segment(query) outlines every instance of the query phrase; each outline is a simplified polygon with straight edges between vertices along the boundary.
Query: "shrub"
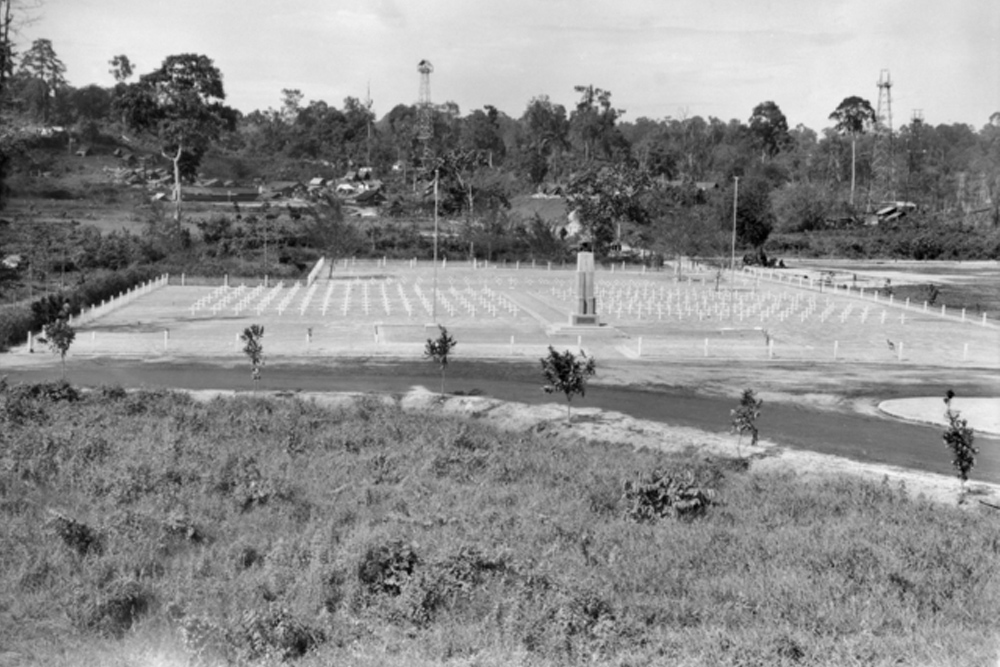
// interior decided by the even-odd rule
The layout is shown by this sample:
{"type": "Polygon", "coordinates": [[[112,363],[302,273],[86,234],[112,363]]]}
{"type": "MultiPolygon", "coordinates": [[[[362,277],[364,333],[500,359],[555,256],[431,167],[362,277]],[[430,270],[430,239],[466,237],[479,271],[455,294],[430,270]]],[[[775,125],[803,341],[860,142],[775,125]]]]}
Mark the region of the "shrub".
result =
{"type": "Polygon", "coordinates": [[[120,638],[131,629],[136,621],[150,610],[154,599],[151,590],[134,580],[114,581],[103,594],[102,598],[90,604],[84,617],[84,624],[88,629],[95,630],[103,635],[120,638]]]}
{"type": "Polygon", "coordinates": [[[420,560],[412,545],[399,540],[395,540],[384,544],[369,546],[357,567],[358,578],[368,593],[399,596],[404,586],[413,573],[420,560]]]}
{"type": "Polygon", "coordinates": [[[715,491],[699,485],[693,472],[689,470],[678,477],[674,477],[662,470],[654,470],[651,474],[623,484],[622,500],[624,505],[624,517],[628,520],[636,522],[647,522],[669,517],[689,519],[703,515],[708,507],[715,504],[715,491]]]}

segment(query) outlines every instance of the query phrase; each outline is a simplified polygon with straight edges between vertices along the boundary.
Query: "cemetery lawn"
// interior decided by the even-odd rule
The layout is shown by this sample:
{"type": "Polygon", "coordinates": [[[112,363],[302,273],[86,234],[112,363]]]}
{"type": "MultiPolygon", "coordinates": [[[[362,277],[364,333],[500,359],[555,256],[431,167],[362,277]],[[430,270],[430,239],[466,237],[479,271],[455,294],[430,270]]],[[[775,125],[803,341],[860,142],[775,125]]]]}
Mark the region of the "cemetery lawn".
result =
{"type": "Polygon", "coordinates": [[[805,477],[787,468],[754,465],[718,450],[677,447],[656,451],[590,437],[555,408],[550,420],[520,429],[513,413],[503,431],[472,415],[448,414],[445,403],[426,397],[419,410],[404,409],[406,398],[366,395],[325,406],[301,399],[244,395],[199,401],[184,393],[106,388],[88,393],[56,383],[0,387],[0,665],[184,665],[192,657],[180,630],[201,629],[203,665],[243,661],[248,664],[351,665],[525,664],[690,665],[992,665],[1000,645],[995,619],[1000,611],[1000,512],[973,505],[963,509],[919,498],[896,484],[835,475],[805,477]],[[660,516],[655,490],[678,501],[660,516]]]}

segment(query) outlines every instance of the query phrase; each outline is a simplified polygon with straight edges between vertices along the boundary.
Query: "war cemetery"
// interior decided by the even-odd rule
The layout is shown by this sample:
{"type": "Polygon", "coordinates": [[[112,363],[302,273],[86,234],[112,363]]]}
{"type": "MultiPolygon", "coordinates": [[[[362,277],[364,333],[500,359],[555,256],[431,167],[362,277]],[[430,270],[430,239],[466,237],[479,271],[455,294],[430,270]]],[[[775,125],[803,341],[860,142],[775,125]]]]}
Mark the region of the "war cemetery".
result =
{"type": "Polygon", "coordinates": [[[513,116],[489,104],[463,115],[456,102],[432,103],[428,59],[409,69],[418,99],[376,114],[369,95],[335,105],[283,88],[280,109],[239,110],[227,106],[222,74],[208,55],[178,54],[136,78],[125,54],[108,61],[116,85],[74,88],[47,38],[12,48],[7,30],[29,3],[0,0],[0,58],[0,89],[0,667],[529,666],[861,666],[980,667],[1000,660],[1000,117],[983,127],[912,120],[893,130],[889,71],[879,73],[876,105],[856,95],[831,97],[828,129],[793,125],[773,100],[754,105],[748,122],[697,116],[625,119],[607,90],[581,84],[570,108],[542,94],[513,116]]]}
{"type": "Polygon", "coordinates": [[[614,264],[592,274],[594,322],[583,325],[573,319],[580,311],[579,272],[572,266],[439,262],[346,259],[331,263],[321,258],[304,280],[252,281],[222,278],[217,286],[198,285],[204,278],[165,275],[85,310],[71,320],[78,332],[76,356],[197,357],[240,357],[239,334],[252,323],[264,324],[276,355],[311,358],[346,356],[421,356],[426,339],[440,323],[459,336],[468,357],[538,358],[550,344],[590,351],[602,358],[786,360],[814,363],[855,362],[925,366],[1000,366],[997,324],[986,315],[888,296],[877,278],[835,282],[823,271],[792,272],[747,268],[731,271],[683,261],[668,263],[654,271],[640,265],[614,264]]]}

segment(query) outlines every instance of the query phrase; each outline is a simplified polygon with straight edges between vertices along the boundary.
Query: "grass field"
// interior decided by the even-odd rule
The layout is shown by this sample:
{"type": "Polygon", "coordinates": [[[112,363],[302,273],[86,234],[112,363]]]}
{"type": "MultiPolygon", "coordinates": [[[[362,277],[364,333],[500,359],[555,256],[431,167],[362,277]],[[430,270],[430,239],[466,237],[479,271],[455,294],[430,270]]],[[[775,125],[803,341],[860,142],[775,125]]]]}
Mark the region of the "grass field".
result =
{"type": "Polygon", "coordinates": [[[61,666],[185,666],[199,646],[201,664],[402,665],[935,665],[957,667],[993,664],[1000,646],[995,617],[1000,607],[1000,517],[914,501],[903,488],[844,477],[800,480],[794,473],[748,472],[745,461],[563,439],[557,426],[530,432],[497,431],[478,421],[435,414],[433,401],[411,411],[374,396],[330,409],[299,400],[243,397],[200,403],[171,392],[126,393],[113,387],[80,397],[69,387],[51,386],[0,389],[0,664],[61,666]]]}

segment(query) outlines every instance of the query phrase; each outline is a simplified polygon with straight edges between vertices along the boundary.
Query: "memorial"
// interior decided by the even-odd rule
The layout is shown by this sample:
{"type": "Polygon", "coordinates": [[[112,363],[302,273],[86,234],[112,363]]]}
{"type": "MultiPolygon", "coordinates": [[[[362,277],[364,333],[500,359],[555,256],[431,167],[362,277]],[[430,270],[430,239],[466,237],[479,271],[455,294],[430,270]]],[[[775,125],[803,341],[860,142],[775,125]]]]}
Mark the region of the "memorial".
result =
{"type": "Polygon", "coordinates": [[[599,326],[600,322],[596,310],[595,279],[595,269],[594,256],[592,252],[580,252],[577,256],[577,312],[570,314],[570,326],[599,326]]]}

